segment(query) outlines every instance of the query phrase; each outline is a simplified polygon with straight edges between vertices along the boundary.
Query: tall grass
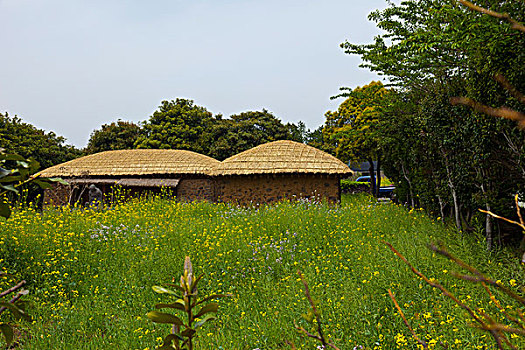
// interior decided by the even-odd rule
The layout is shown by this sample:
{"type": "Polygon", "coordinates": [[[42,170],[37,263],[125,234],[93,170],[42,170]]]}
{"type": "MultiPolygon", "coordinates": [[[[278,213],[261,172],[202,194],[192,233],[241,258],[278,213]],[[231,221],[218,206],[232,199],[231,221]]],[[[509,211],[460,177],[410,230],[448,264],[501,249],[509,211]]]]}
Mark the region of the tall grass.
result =
{"type": "Polygon", "coordinates": [[[426,248],[427,243],[438,240],[444,242],[455,255],[486,273],[517,289],[524,279],[523,267],[513,263],[506,252],[487,253],[482,242],[459,236],[430,219],[423,213],[391,204],[377,204],[367,197],[344,197],[341,206],[305,203],[282,203],[272,206],[247,209],[221,204],[199,203],[178,203],[161,198],[137,199],[103,211],[65,208],[38,213],[31,209],[16,211],[8,221],[0,220],[0,266],[3,271],[18,273],[16,277],[28,281],[31,293],[33,324],[23,324],[20,339],[24,349],[154,349],[167,332],[166,326],[153,324],[145,316],[161,299],[151,290],[151,286],[170,281],[165,276],[181,276],[181,263],[186,255],[191,257],[196,274],[205,273],[200,293],[232,293],[233,297],[221,301],[217,321],[204,327],[201,336],[196,339],[196,349],[286,349],[285,339],[304,349],[313,348],[315,343],[301,337],[294,329],[294,320],[299,320],[309,306],[296,271],[301,268],[322,315],[325,336],[344,350],[361,345],[369,349],[417,348],[387,294],[391,288],[412,327],[430,344],[446,343],[450,349],[490,349],[488,336],[470,327],[463,311],[423,282],[416,279],[403,263],[396,258],[381,241],[389,241],[425,274],[438,279],[464,300],[474,300],[478,308],[495,310],[487,294],[473,286],[450,275],[453,266],[426,248]]]}

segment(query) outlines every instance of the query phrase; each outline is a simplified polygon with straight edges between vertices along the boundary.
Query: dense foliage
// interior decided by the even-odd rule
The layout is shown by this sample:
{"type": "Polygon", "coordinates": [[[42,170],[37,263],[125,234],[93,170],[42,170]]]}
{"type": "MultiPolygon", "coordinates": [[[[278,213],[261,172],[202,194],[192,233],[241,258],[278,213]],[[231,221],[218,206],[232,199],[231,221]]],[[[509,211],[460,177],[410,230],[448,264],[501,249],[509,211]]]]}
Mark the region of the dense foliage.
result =
{"type": "Polygon", "coordinates": [[[41,168],[46,168],[75,158],[80,155],[80,151],[74,147],[65,144],[65,138],[58,136],[52,132],[46,132],[28,123],[24,122],[19,118],[0,113],[0,147],[4,148],[7,153],[17,154],[25,158],[31,157],[40,163],[41,168]]]}
{"type": "MultiPolygon", "coordinates": [[[[452,217],[459,230],[470,230],[477,225],[485,225],[489,249],[493,239],[493,222],[489,216],[483,217],[476,213],[479,207],[512,216],[512,199],[514,194],[523,189],[525,182],[525,134],[518,130],[513,122],[483,115],[465,107],[450,105],[450,98],[457,96],[465,96],[495,107],[504,105],[522,111],[524,106],[493,79],[495,73],[502,74],[517,90],[525,91],[525,35],[498,19],[472,11],[458,3],[445,0],[406,0],[398,4],[390,3],[388,8],[371,13],[369,17],[383,32],[371,44],[361,45],[346,42],[341,45],[347,53],[360,55],[364,62],[363,66],[384,76],[390,83],[391,93],[374,102],[374,119],[366,120],[364,125],[358,122],[358,113],[347,109],[349,104],[353,109],[360,104],[352,100],[370,86],[350,90],[339,111],[328,113],[324,132],[331,134],[330,140],[338,137],[331,125],[334,115],[344,114],[353,115],[337,132],[345,131],[344,136],[366,129],[359,139],[353,138],[345,142],[348,146],[336,145],[340,149],[355,147],[356,140],[360,149],[369,147],[371,142],[377,142],[369,148],[381,154],[387,176],[398,183],[398,196],[402,202],[424,207],[441,217],[452,217]]],[[[494,11],[511,13],[516,20],[525,19],[525,8],[522,1],[502,1],[491,0],[482,3],[494,11]]],[[[368,95],[360,98],[367,103],[368,95]]],[[[505,229],[498,224],[500,234],[505,229]]],[[[362,161],[370,158],[362,154],[362,161]]]]}
{"type": "MultiPolygon", "coordinates": [[[[230,119],[217,119],[211,128],[209,136],[210,142],[209,155],[214,158],[221,160],[261,144],[277,140],[294,139],[294,135],[292,132],[296,130],[289,124],[284,124],[271,113],[264,109],[261,111],[250,111],[230,116],[230,119]]],[[[299,138],[295,141],[301,141],[299,138]]]]}
{"type": "Polygon", "coordinates": [[[134,123],[120,120],[116,122],[102,125],[100,129],[93,131],[88,142],[85,152],[88,154],[98,153],[104,151],[113,150],[132,149],[140,136],[141,130],[140,126],[134,123]]]}
{"type": "Polygon", "coordinates": [[[145,121],[138,125],[130,122],[120,121],[105,125],[92,133],[86,151],[89,154],[107,150],[143,148],[191,150],[221,160],[261,144],[273,141],[286,139],[300,142],[307,141],[309,133],[302,121],[297,124],[290,123],[284,124],[270,112],[264,109],[260,111],[248,111],[225,118],[220,114],[215,116],[204,107],[196,105],[192,100],[180,98],[172,101],[163,101],[157,110],[145,121]]]}

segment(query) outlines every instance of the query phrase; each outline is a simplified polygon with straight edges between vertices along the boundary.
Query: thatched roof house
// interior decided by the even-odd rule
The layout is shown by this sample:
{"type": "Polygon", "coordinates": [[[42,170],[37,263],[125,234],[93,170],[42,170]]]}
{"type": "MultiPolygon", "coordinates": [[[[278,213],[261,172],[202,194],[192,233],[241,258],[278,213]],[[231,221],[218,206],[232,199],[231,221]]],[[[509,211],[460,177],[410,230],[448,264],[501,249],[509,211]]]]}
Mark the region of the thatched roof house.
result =
{"type": "Polygon", "coordinates": [[[345,164],[336,158],[318,149],[298,142],[284,140],[263,144],[226,159],[215,167],[211,174],[216,178],[217,188],[217,195],[219,200],[237,202],[241,204],[256,203],[270,203],[286,198],[323,198],[333,202],[340,202],[340,190],[339,181],[341,177],[349,176],[353,173],[345,164]]]}
{"type": "Polygon", "coordinates": [[[51,167],[42,171],[42,175],[48,177],[61,177],[70,183],[71,187],[58,186],[52,191],[46,191],[44,201],[48,204],[62,204],[80,201],[82,203],[87,200],[86,186],[93,183],[107,193],[112,185],[121,185],[135,192],[144,189],[160,189],[160,187],[171,187],[179,198],[188,200],[201,199],[214,200],[214,185],[211,176],[211,170],[219,164],[218,160],[190,151],[178,150],[136,149],[134,150],[121,150],[101,152],[76,159],[51,167]]]}

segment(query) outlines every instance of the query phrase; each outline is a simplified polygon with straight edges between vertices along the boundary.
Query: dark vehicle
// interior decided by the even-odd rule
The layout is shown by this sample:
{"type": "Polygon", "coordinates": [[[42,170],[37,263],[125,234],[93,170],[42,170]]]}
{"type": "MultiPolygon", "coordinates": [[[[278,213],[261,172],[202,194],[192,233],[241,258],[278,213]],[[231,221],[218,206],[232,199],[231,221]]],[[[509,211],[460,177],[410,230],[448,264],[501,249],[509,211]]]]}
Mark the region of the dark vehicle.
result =
{"type": "Polygon", "coordinates": [[[356,182],[371,182],[371,177],[369,176],[361,176],[356,179],[356,182]]]}
{"type": "MultiPolygon", "coordinates": [[[[392,186],[381,186],[379,189],[379,197],[384,197],[391,198],[393,197],[393,193],[395,189],[395,186],[391,185],[392,186]]],[[[371,181],[371,177],[369,176],[361,176],[356,179],[356,182],[366,182],[370,183],[371,181]]]]}

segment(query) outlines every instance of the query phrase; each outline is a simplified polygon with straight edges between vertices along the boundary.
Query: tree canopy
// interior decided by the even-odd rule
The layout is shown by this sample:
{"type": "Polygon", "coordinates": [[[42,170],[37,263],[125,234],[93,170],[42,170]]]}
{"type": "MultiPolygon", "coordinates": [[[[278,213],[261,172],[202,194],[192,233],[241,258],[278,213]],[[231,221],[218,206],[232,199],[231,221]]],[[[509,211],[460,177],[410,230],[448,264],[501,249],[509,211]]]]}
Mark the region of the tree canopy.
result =
{"type": "Polygon", "coordinates": [[[91,154],[111,150],[132,149],[137,141],[141,133],[141,127],[135,123],[119,120],[116,122],[102,125],[100,129],[92,132],[85,151],[87,154],[91,154]]]}
{"type": "Polygon", "coordinates": [[[215,116],[204,107],[196,105],[192,100],[184,99],[168,100],[162,101],[158,109],[146,120],[138,125],[130,122],[119,121],[103,125],[100,129],[93,131],[85,151],[87,153],[94,153],[107,150],[141,148],[179,149],[190,150],[221,160],[263,143],[286,139],[301,142],[305,141],[310,132],[301,121],[297,124],[289,123],[285,124],[270,112],[264,109],[260,111],[247,111],[224,118],[219,114],[215,116]]]}
{"type": "MultiPolygon", "coordinates": [[[[350,90],[347,98],[336,112],[328,112],[324,129],[324,140],[341,159],[360,158],[366,159],[367,150],[377,154],[367,154],[377,158],[381,153],[386,174],[397,183],[399,199],[414,206],[422,206],[442,217],[451,216],[460,230],[472,230],[482,219],[476,210],[481,207],[489,210],[497,207],[500,212],[510,215],[512,195],[521,190],[525,181],[525,136],[511,121],[489,117],[465,107],[451,105],[450,99],[461,95],[493,107],[504,106],[523,112],[523,106],[515,95],[494,80],[495,73],[503,77],[516,91],[524,91],[525,35],[500,19],[475,12],[458,3],[444,0],[406,0],[398,4],[390,3],[386,9],[372,12],[369,17],[383,32],[369,44],[355,44],[348,42],[340,44],[347,54],[358,54],[365,63],[361,65],[385,77],[392,92],[381,96],[378,105],[363,92],[367,86],[350,90]],[[370,102],[373,107],[370,111],[365,111],[370,102]],[[363,114],[362,124],[357,116],[363,114]]],[[[507,1],[487,0],[483,5],[498,13],[509,13],[517,20],[525,19],[525,8],[521,1],[507,1]]],[[[490,247],[494,223],[487,216],[485,226],[490,247]]],[[[505,229],[498,224],[499,232],[505,229]]]]}
{"type": "Polygon", "coordinates": [[[142,124],[143,133],[134,144],[138,148],[171,149],[191,150],[200,153],[206,154],[208,149],[205,136],[205,130],[207,130],[212,120],[212,113],[207,110],[203,107],[195,105],[192,100],[179,98],[174,101],[163,101],[159,107],[148,120],[142,124]]]}
{"type": "Polygon", "coordinates": [[[210,146],[209,155],[219,160],[221,160],[261,144],[273,141],[286,139],[299,141],[302,136],[300,128],[290,124],[284,124],[271,113],[264,109],[261,111],[248,111],[236,115],[232,115],[229,119],[218,119],[213,122],[209,131],[210,146]]]}
{"type": "Polygon", "coordinates": [[[4,114],[0,113],[0,147],[4,148],[8,153],[18,154],[25,158],[33,158],[40,163],[41,168],[46,168],[75,158],[81,155],[81,151],[72,146],[65,144],[65,138],[58,136],[53,132],[46,132],[28,123],[24,122],[16,116],[10,117],[7,112],[4,114]]]}

